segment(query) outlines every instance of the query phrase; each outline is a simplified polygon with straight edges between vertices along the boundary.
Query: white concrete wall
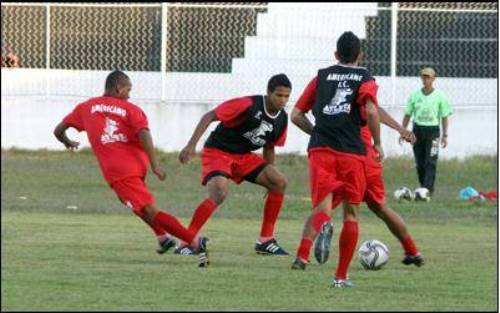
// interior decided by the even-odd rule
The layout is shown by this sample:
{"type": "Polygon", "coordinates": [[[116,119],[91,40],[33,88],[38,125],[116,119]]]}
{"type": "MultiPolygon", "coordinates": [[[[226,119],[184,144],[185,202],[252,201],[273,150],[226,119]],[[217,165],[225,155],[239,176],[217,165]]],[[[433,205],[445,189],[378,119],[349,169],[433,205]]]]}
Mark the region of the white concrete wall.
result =
{"type": "MultiPolygon", "coordinates": [[[[1,106],[2,148],[14,147],[32,149],[64,149],[52,135],[53,129],[58,122],[88,95],[101,95],[104,82],[105,72],[87,73],[67,71],[58,71],[47,73],[43,71],[29,70],[6,71],[2,70],[2,101],[1,106]],[[48,86],[58,96],[44,97],[44,91],[47,87],[44,79],[48,75],[48,86]],[[62,94],[78,94],[69,97],[62,94]],[[18,94],[12,94],[15,90],[18,94]]],[[[178,151],[184,146],[202,115],[221,101],[230,97],[260,93],[265,90],[266,81],[261,81],[252,85],[240,85],[230,80],[231,75],[225,74],[184,74],[164,83],[169,86],[171,100],[167,103],[147,98],[161,93],[161,80],[158,73],[130,73],[134,85],[131,100],[141,106],[149,117],[155,143],[160,148],[166,151],[178,151]],[[147,99],[138,99],[137,95],[145,95],[147,99]],[[172,99],[175,95],[180,99],[172,99]],[[227,90],[228,85],[233,89],[227,90]]],[[[477,79],[440,79],[439,86],[446,90],[452,101],[452,106],[455,112],[450,119],[450,128],[449,147],[441,152],[441,158],[462,157],[472,154],[497,154],[497,120],[496,80],[481,80],[481,84],[490,86],[489,93],[479,93],[472,99],[469,94],[470,90],[465,86],[477,84],[477,79]]],[[[287,145],[277,153],[305,153],[308,137],[290,123],[287,145]]],[[[396,133],[383,126],[382,133],[384,147],[388,156],[411,155],[410,145],[399,146],[396,133]]],[[[398,79],[399,98],[403,100],[413,89],[419,86],[419,81],[417,77],[398,79]]],[[[381,103],[384,103],[386,84],[390,82],[389,78],[379,77],[378,81],[381,86],[380,93],[381,103]]],[[[82,142],[83,146],[89,146],[85,135],[72,130],[69,134],[82,142]]],[[[302,90],[305,83],[299,84],[293,76],[294,100],[302,90]]],[[[388,108],[389,112],[400,122],[402,117],[401,108],[388,108]]],[[[290,111],[295,101],[291,100],[286,111],[290,111]]],[[[199,149],[209,132],[207,132],[200,142],[199,149]]]]}
{"type": "MultiPolygon", "coordinates": [[[[213,73],[167,73],[162,86],[162,75],[157,72],[127,72],[133,83],[132,97],[141,101],[159,102],[162,96],[162,88],[165,88],[165,103],[217,103],[226,99],[243,95],[259,94],[265,92],[268,79],[279,71],[269,72],[264,68],[259,72],[251,75],[246,73],[225,74],[213,73]]],[[[61,70],[21,69],[9,69],[1,68],[2,79],[1,90],[2,97],[46,96],[87,97],[102,94],[105,79],[109,71],[83,71],[61,70]]],[[[436,78],[435,87],[440,89],[447,94],[453,107],[497,107],[498,79],[444,78],[436,78]]],[[[397,77],[396,82],[396,99],[394,107],[404,106],[409,93],[421,87],[420,77],[397,77]]],[[[317,74],[314,70],[309,73],[284,72],[289,76],[293,86],[291,99],[292,103],[298,98],[309,81],[317,74]]],[[[379,87],[379,100],[382,105],[390,105],[391,99],[392,82],[390,77],[380,76],[375,76],[379,87]]],[[[317,66],[329,64],[325,62],[317,66]]]]}

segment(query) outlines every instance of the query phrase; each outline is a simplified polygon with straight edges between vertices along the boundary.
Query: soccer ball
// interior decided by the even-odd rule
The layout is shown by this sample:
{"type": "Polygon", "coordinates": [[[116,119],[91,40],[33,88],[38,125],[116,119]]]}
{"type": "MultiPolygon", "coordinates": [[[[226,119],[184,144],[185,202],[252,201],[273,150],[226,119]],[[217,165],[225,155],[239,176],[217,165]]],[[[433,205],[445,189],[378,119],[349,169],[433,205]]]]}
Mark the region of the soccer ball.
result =
{"type": "Polygon", "coordinates": [[[394,193],[394,197],[399,201],[404,201],[402,200],[411,201],[414,197],[414,196],[412,192],[409,188],[405,187],[399,187],[394,193]]]}
{"type": "Polygon", "coordinates": [[[383,243],[377,240],[369,240],[362,243],[358,251],[358,257],[361,264],[365,269],[370,270],[377,270],[381,268],[388,262],[389,258],[389,250],[387,246],[383,243]]]}
{"type": "Polygon", "coordinates": [[[426,202],[430,201],[430,196],[429,191],[427,188],[421,187],[422,188],[417,188],[415,191],[415,201],[426,201],[426,202]]]}

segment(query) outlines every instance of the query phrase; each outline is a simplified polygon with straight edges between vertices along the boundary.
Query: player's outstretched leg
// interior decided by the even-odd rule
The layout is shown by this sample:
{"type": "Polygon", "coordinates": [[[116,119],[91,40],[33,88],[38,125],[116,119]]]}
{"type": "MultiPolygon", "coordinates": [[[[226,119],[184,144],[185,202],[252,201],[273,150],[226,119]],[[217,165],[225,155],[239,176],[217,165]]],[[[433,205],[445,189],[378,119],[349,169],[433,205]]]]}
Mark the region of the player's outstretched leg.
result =
{"type": "Polygon", "coordinates": [[[292,269],[298,269],[305,270],[306,263],[309,263],[309,258],[310,252],[313,242],[320,230],[323,225],[329,221],[332,213],[332,195],[330,192],[320,203],[313,211],[311,215],[306,220],[302,237],[299,247],[297,251],[296,258],[292,265],[292,269]]]}
{"type": "Polygon", "coordinates": [[[335,288],[339,288],[352,287],[352,283],[348,278],[348,269],[351,262],[357,244],[359,233],[359,228],[357,220],[358,210],[358,206],[351,204],[344,200],[343,206],[344,210],[344,223],[339,238],[339,254],[338,265],[335,274],[334,280],[331,286],[335,288]]]}
{"type": "Polygon", "coordinates": [[[159,225],[169,233],[189,244],[197,253],[203,253],[204,257],[202,261],[200,258],[200,264],[208,265],[208,258],[207,245],[208,239],[205,237],[198,237],[197,234],[187,229],[180,223],[176,217],[166,212],[160,210],[153,205],[146,205],[143,209],[143,213],[146,220],[153,225],[159,225]]]}
{"type": "Polygon", "coordinates": [[[256,241],[255,246],[256,253],[264,255],[289,255],[278,243],[275,238],[274,231],[276,222],[284,200],[284,194],[287,183],[286,177],[277,170],[277,168],[272,165],[267,165],[258,175],[255,180],[256,184],[263,186],[268,190],[264,207],[264,211],[260,235],[256,241]]]}
{"type": "MultiPolygon", "coordinates": [[[[221,203],[225,200],[228,192],[228,179],[223,176],[214,176],[207,181],[208,197],[200,203],[193,213],[188,229],[196,234],[200,231],[203,226],[221,203]]],[[[184,255],[193,255],[197,253],[191,246],[184,242],[183,241],[176,249],[174,253],[184,255]]]]}
{"type": "Polygon", "coordinates": [[[177,243],[175,239],[167,233],[168,232],[159,225],[153,224],[149,222],[145,217],[143,212],[139,212],[133,209],[134,214],[135,214],[140,218],[152,229],[155,234],[158,241],[158,247],[155,251],[159,254],[163,254],[173,247],[175,247],[177,243]]]}
{"type": "Polygon", "coordinates": [[[423,256],[422,256],[408,231],[405,223],[401,216],[388,207],[386,203],[379,204],[378,202],[367,200],[367,204],[371,211],[373,211],[379,218],[383,220],[391,232],[400,242],[405,252],[405,256],[402,261],[403,264],[408,265],[414,264],[419,267],[425,264],[423,256]]]}

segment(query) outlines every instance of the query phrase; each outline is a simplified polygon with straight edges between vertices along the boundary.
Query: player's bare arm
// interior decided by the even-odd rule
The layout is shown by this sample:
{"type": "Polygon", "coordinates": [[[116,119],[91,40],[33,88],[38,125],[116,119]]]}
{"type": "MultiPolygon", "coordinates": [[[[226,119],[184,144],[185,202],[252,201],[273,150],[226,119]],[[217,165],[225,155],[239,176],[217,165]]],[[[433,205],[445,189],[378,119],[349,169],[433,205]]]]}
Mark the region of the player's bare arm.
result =
{"type": "Polygon", "coordinates": [[[263,148],[263,157],[265,161],[269,164],[274,164],[275,158],[275,150],[274,145],[268,144],[270,145],[265,145],[263,148]]]}
{"type": "Polygon", "coordinates": [[[313,125],[306,115],[306,113],[299,110],[299,109],[295,108],[292,110],[291,117],[291,121],[303,131],[307,134],[311,135],[313,129],[313,125]]]}
{"type": "Polygon", "coordinates": [[[447,144],[448,132],[448,117],[443,117],[442,120],[442,129],[441,142],[442,148],[446,148],[447,144]]]}
{"type": "Polygon", "coordinates": [[[368,99],[366,103],[366,107],[367,123],[373,138],[374,144],[374,149],[378,152],[377,161],[382,161],[384,157],[384,153],[382,147],[380,137],[380,120],[377,108],[375,104],[373,103],[371,99],[368,99]]]}
{"type": "Polygon", "coordinates": [[[148,156],[151,166],[153,172],[161,181],[165,180],[167,175],[165,171],[160,167],[155,154],[153,142],[149,129],[144,128],[139,131],[139,139],[142,145],[144,150],[148,156]]]}
{"type": "Polygon", "coordinates": [[[203,115],[193,133],[188,143],[181,151],[179,157],[179,161],[183,164],[187,164],[190,158],[194,156],[195,154],[196,145],[203,134],[211,123],[218,120],[214,110],[211,110],[203,115]]]}
{"type": "Polygon", "coordinates": [[[71,127],[67,124],[64,122],[60,122],[56,127],[54,131],[55,136],[60,142],[64,144],[67,149],[73,150],[78,148],[80,143],[76,141],[73,141],[68,138],[66,134],[66,130],[71,127]]]}
{"type": "Polygon", "coordinates": [[[414,134],[410,131],[405,128],[396,121],[386,110],[381,107],[378,107],[378,111],[380,119],[380,122],[384,124],[397,131],[400,135],[402,139],[413,144],[416,140],[416,138],[414,134]]]}
{"type": "Polygon", "coordinates": [[[408,125],[410,121],[411,117],[410,115],[406,115],[405,113],[402,123],[403,128],[407,129],[408,125]]]}

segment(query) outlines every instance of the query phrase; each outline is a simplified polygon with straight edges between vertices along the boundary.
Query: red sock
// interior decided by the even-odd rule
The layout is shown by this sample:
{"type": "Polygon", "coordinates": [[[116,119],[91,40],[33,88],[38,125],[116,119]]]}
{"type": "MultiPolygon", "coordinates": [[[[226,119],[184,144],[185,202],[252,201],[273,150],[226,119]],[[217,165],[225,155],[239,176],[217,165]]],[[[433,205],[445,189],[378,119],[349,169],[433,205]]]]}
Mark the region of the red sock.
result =
{"type": "Polygon", "coordinates": [[[195,233],[187,229],[173,216],[163,211],[159,211],[154,218],[154,223],[167,230],[171,234],[187,243],[191,244],[195,237],[195,233]]]}
{"type": "Polygon", "coordinates": [[[319,211],[313,215],[311,222],[311,224],[313,228],[316,232],[319,232],[324,223],[328,222],[330,220],[330,216],[324,212],[323,211],[319,211]]]}
{"type": "Polygon", "coordinates": [[[418,254],[418,250],[411,236],[409,235],[407,235],[402,241],[401,239],[401,243],[405,252],[406,253],[412,256],[416,255],[418,254]]]}
{"type": "Polygon", "coordinates": [[[284,194],[280,193],[273,192],[269,192],[265,203],[263,220],[261,228],[260,237],[273,237],[274,233],[274,227],[280,211],[284,198],[284,194]]]}
{"type": "Polygon", "coordinates": [[[194,212],[192,216],[191,221],[188,227],[189,230],[197,234],[201,228],[206,222],[215,210],[217,206],[216,202],[209,198],[208,198],[201,202],[194,212]]]}
{"type": "Polygon", "coordinates": [[[313,243],[313,242],[311,239],[307,238],[304,237],[301,241],[297,253],[297,257],[302,259],[303,261],[307,262],[309,259],[310,250],[313,243]]]}
{"type": "Polygon", "coordinates": [[[133,209],[134,214],[135,214],[143,220],[153,231],[157,237],[158,239],[162,239],[166,237],[168,234],[166,230],[164,228],[157,224],[152,224],[148,222],[145,218],[143,213],[141,212],[137,212],[134,210],[133,209]]]}
{"type": "Polygon", "coordinates": [[[344,222],[343,225],[339,240],[339,258],[338,265],[336,273],[336,278],[341,279],[347,279],[347,271],[355,250],[358,239],[358,235],[359,231],[357,222],[349,220],[344,222]]]}

